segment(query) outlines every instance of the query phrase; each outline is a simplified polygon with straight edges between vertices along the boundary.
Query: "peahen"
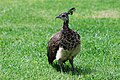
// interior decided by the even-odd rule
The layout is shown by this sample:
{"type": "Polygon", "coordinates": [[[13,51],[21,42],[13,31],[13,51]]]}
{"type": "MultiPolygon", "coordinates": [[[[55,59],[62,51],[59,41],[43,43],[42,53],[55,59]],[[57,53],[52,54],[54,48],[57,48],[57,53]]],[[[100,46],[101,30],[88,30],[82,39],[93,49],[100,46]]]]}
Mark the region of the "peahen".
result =
{"type": "Polygon", "coordinates": [[[57,18],[61,19],[62,21],[63,19],[63,23],[62,30],[61,30],[53,35],[49,41],[48,44],[47,55],[49,64],[52,64],[55,59],[58,60],[58,63],[60,67],[61,72],[63,71],[62,67],[63,63],[67,61],[68,59],[72,67],[73,72],[74,71],[74,67],[73,62],[74,57],[79,53],[81,45],[80,40],[80,35],[76,32],[73,30],[69,28],[69,15],[72,15],[75,10],[75,8],[70,8],[72,9],[68,10],[68,12],[61,13],[61,14],[56,17],[57,18]]]}

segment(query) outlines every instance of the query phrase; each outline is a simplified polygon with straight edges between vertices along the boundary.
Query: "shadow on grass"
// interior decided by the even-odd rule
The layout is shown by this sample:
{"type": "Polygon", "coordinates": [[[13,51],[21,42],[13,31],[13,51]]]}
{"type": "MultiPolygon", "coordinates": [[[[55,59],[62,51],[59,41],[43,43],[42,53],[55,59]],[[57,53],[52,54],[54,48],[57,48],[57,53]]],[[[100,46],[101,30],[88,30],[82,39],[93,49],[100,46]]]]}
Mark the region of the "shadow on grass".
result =
{"type": "MultiPolygon", "coordinates": [[[[67,74],[71,73],[72,72],[72,73],[72,75],[84,75],[91,74],[91,73],[96,71],[94,70],[89,69],[91,68],[83,67],[85,68],[78,66],[80,67],[75,67],[75,72],[73,72],[72,71],[72,69],[70,65],[68,65],[64,64],[63,69],[63,73],[69,73],[67,74]]],[[[58,64],[57,63],[53,63],[55,64],[52,64],[52,67],[58,71],[60,72],[60,68],[58,64]]]]}

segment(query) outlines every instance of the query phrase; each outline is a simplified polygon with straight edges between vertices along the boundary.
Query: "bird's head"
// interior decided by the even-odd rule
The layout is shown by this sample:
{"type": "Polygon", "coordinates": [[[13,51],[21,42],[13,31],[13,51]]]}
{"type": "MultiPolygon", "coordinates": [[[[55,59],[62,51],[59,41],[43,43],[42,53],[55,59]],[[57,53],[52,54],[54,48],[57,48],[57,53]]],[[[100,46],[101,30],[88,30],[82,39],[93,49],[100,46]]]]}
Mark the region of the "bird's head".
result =
{"type": "Polygon", "coordinates": [[[69,21],[69,15],[72,15],[75,10],[75,8],[70,8],[72,9],[68,10],[68,12],[66,12],[59,14],[56,18],[62,19],[64,22],[69,21]]]}

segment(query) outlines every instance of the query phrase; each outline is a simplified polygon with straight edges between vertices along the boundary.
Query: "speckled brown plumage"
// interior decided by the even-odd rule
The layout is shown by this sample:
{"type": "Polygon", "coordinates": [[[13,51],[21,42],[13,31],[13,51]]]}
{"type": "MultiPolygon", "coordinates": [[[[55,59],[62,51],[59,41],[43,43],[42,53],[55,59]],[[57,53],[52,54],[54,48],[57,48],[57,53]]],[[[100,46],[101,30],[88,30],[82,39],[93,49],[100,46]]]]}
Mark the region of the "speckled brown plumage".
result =
{"type": "Polygon", "coordinates": [[[68,27],[64,27],[67,25],[64,25],[63,28],[63,30],[61,30],[61,35],[60,42],[61,40],[60,45],[61,46],[66,50],[67,48],[67,50],[71,50],[75,48],[79,43],[80,45],[80,38],[79,34],[68,27]]]}
{"type": "Polygon", "coordinates": [[[53,60],[56,58],[56,54],[59,47],[60,40],[61,36],[61,32],[57,32],[57,33],[53,35],[48,43],[48,48],[47,53],[49,64],[52,64],[53,60]]]}
{"type": "Polygon", "coordinates": [[[57,59],[59,63],[61,70],[62,72],[62,63],[68,60],[69,60],[71,64],[73,69],[74,69],[73,62],[73,58],[79,53],[80,49],[80,37],[78,33],[71,29],[70,30],[68,23],[69,25],[69,16],[67,15],[72,15],[74,10],[75,10],[75,8],[71,8],[68,12],[63,13],[56,17],[57,18],[59,18],[63,20],[64,21],[63,24],[62,30],[53,35],[48,43],[48,48],[47,52],[48,60],[49,64],[52,64],[55,59],[57,59]]]}

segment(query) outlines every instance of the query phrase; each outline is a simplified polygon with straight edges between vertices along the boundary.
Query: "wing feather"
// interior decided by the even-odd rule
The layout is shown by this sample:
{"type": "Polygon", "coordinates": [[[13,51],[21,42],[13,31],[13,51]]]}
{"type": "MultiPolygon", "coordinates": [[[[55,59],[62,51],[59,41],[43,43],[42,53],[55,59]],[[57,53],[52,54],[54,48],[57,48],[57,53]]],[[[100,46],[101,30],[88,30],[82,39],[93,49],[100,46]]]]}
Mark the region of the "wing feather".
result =
{"type": "Polygon", "coordinates": [[[52,63],[56,57],[57,50],[59,49],[59,41],[60,43],[61,32],[57,32],[57,33],[53,35],[48,43],[48,47],[47,52],[48,60],[49,64],[53,64],[52,63]]]}

